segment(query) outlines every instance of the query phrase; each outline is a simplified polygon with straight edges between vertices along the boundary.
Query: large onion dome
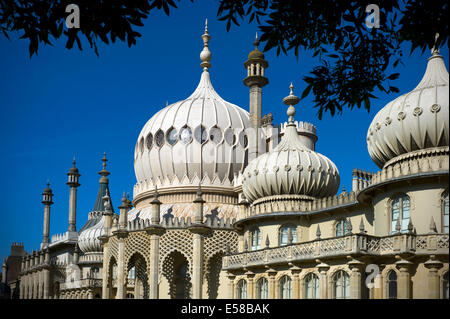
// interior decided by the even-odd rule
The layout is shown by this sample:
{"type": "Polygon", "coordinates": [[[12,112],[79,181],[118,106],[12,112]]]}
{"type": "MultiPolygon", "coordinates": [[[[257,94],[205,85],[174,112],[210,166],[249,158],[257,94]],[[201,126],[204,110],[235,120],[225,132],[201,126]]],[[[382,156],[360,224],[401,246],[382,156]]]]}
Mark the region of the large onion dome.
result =
{"type": "Polygon", "coordinates": [[[246,198],[253,201],[263,197],[278,195],[297,195],[299,199],[310,199],[328,196],[336,194],[338,189],[340,180],[338,170],[334,163],[325,156],[310,149],[303,144],[298,134],[294,121],[295,110],[293,106],[299,101],[298,97],[294,96],[292,91],[293,87],[291,83],[291,94],[282,101],[290,106],[287,113],[289,117],[289,123],[286,127],[284,135],[280,142],[274,150],[268,153],[264,153],[249,163],[243,174],[243,192],[246,198]]]}
{"type": "Polygon", "coordinates": [[[402,154],[434,147],[449,146],[449,75],[443,59],[438,50],[434,50],[428,61],[427,69],[422,79],[415,89],[408,93],[402,95],[389,103],[375,115],[367,134],[367,144],[369,153],[372,159],[380,168],[389,164],[388,161],[402,154]]]}
{"type": "Polygon", "coordinates": [[[212,86],[209,70],[211,55],[207,45],[210,38],[207,28],[202,36],[204,43],[204,48],[200,55],[203,72],[199,83],[195,91],[186,99],[169,105],[154,115],[145,125],[140,133],[136,144],[134,165],[137,183],[134,189],[134,198],[142,193],[153,190],[156,185],[162,194],[178,188],[191,188],[195,191],[200,179],[204,188],[208,190],[208,185],[216,187],[232,187],[234,176],[239,174],[244,168],[247,143],[245,129],[249,127],[249,117],[248,112],[238,106],[228,102],[221,98],[212,86]]]}

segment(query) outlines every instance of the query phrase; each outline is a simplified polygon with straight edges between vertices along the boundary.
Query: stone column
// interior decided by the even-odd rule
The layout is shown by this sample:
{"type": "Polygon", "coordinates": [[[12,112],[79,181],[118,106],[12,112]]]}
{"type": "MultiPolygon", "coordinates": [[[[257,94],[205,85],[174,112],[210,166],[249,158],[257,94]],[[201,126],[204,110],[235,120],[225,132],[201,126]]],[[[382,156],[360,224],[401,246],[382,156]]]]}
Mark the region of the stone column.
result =
{"type": "Polygon", "coordinates": [[[327,277],[327,271],[328,271],[330,267],[329,265],[324,263],[320,263],[317,267],[319,272],[319,279],[320,299],[327,299],[328,297],[327,277]]]}
{"type": "Polygon", "coordinates": [[[235,289],[234,281],[236,277],[235,275],[231,274],[230,274],[227,276],[229,280],[228,284],[229,298],[230,299],[235,299],[234,291],[235,289]]]}
{"type": "Polygon", "coordinates": [[[124,261],[125,247],[125,238],[127,234],[126,230],[125,232],[116,235],[120,238],[118,238],[118,250],[117,273],[117,288],[116,299],[125,299],[126,297],[126,280],[127,272],[125,264],[124,266],[125,260],[124,261]]]}
{"type": "Polygon", "coordinates": [[[255,275],[253,272],[249,271],[248,270],[245,274],[247,277],[247,290],[248,296],[247,294],[248,299],[255,299],[255,295],[254,280],[255,275]]]}
{"type": "Polygon", "coordinates": [[[107,242],[107,238],[102,236],[104,238],[100,239],[103,241],[103,258],[102,279],[102,299],[109,299],[109,289],[111,288],[108,288],[109,280],[108,275],[109,271],[108,267],[109,267],[108,263],[109,257],[109,243],[107,242]]]}
{"type": "Polygon", "coordinates": [[[397,295],[398,299],[410,299],[411,297],[410,270],[412,263],[406,260],[403,259],[395,263],[398,269],[399,269],[400,273],[398,277],[398,283],[397,287],[398,291],[397,295]]]}
{"type": "Polygon", "coordinates": [[[361,271],[363,267],[364,263],[354,259],[348,263],[350,270],[351,268],[350,285],[350,298],[353,299],[361,299],[362,297],[362,286],[361,277],[362,279],[361,271]]]}
{"type": "Polygon", "coordinates": [[[294,266],[290,269],[293,277],[292,286],[292,299],[300,299],[300,279],[299,275],[302,269],[296,266],[294,266]]]}
{"type": "Polygon", "coordinates": [[[43,269],[43,298],[45,299],[49,299],[50,281],[50,271],[47,269],[43,269]]]}
{"type": "Polygon", "coordinates": [[[203,249],[203,236],[199,233],[194,233],[193,236],[193,299],[202,299],[202,271],[203,249]]]}
{"type": "Polygon", "coordinates": [[[438,274],[438,270],[443,267],[443,263],[438,260],[436,260],[434,255],[431,255],[429,260],[424,263],[425,266],[428,270],[428,299],[440,299],[440,279],[438,274]]]}
{"type": "Polygon", "coordinates": [[[276,270],[272,269],[270,269],[265,272],[267,273],[269,278],[268,283],[268,289],[269,299],[274,299],[276,298],[275,291],[275,277],[277,273],[276,270]]]}
{"type": "Polygon", "coordinates": [[[44,204],[44,213],[43,234],[43,239],[42,241],[41,248],[46,248],[49,244],[49,240],[50,218],[50,206],[53,204],[52,199],[53,195],[52,191],[49,186],[50,184],[51,183],[47,182],[47,188],[45,188],[43,193],[42,194],[43,197],[42,204],[44,204]]]}
{"type": "Polygon", "coordinates": [[[125,240],[128,235],[127,226],[128,223],[127,218],[128,210],[132,207],[131,202],[125,195],[125,191],[121,200],[121,205],[119,206],[120,212],[118,230],[114,232],[118,239],[118,244],[117,279],[117,290],[116,299],[126,299],[126,291],[127,270],[127,266],[125,263],[125,240]]]}
{"type": "Polygon", "coordinates": [[[149,290],[150,299],[158,299],[159,295],[158,279],[159,263],[159,245],[160,237],[164,234],[165,230],[160,224],[160,207],[161,203],[158,199],[158,194],[157,189],[155,189],[154,198],[151,203],[151,226],[145,229],[147,233],[150,237],[150,263],[149,290]]]}
{"type": "Polygon", "coordinates": [[[202,192],[199,184],[199,188],[197,192],[197,198],[193,201],[196,207],[193,224],[188,228],[193,234],[193,248],[192,283],[193,299],[202,299],[203,279],[203,246],[204,242],[203,236],[208,233],[211,232],[211,228],[203,224],[203,206],[205,202],[202,197],[202,192]]]}

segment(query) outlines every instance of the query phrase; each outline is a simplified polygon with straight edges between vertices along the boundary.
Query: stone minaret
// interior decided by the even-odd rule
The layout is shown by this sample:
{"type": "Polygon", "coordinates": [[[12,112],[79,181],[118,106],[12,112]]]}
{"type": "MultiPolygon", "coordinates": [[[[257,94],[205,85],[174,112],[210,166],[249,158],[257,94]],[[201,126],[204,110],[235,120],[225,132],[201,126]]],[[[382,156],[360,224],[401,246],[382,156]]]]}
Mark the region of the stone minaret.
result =
{"type": "Polygon", "coordinates": [[[245,85],[250,88],[249,99],[249,109],[250,129],[248,132],[249,143],[248,150],[248,160],[250,161],[258,156],[261,152],[261,150],[265,150],[265,145],[260,145],[262,140],[259,136],[260,136],[259,130],[261,126],[262,87],[268,84],[268,80],[264,75],[265,70],[268,66],[268,62],[264,58],[264,54],[258,50],[259,41],[257,35],[254,43],[255,49],[248,55],[248,59],[244,64],[247,71],[247,77],[243,80],[245,85]]]}
{"type": "Polygon", "coordinates": [[[80,185],[79,180],[80,175],[76,165],[75,157],[73,161],[73,166],[67,174],[68,176],[68,181],[66,184],[70,187],[69,204],[69,223],[68,232],[76,232],[76,213],[77,193],[77,189],[80,185]]]}
{"type": "Polygon", "coordinates": [[[50,184],[51,183],[47,182],[47,188],[45,188],[43,193],[42,194],[43,198],[42,202],[44,205],[44,213],[43,234],[43,238],[41,246],[41,249],[48,247],[49,243],[49,239],[50,217],[50,207],[53,203],[52,201],[53,195],[52,191],[49,186],[50,184]]]}

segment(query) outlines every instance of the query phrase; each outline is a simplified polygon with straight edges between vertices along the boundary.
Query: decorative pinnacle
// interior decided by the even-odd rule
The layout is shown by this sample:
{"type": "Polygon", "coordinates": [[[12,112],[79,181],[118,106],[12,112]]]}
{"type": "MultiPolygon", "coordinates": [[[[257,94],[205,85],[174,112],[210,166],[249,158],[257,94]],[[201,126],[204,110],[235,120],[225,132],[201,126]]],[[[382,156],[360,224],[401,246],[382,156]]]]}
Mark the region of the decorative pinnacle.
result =
{"type": "Polygon", "coordinates": [[[436,43],[438,38],[439,38],[439,33],[436,33],[435,36],[435,43],[432,49],[431,50],[432,56],[436,56],[439,55],[440,51],[439,52],[439,48],[436,47],[436,43]]]}
{"type": "Polygon", "coordinates": [[[159,196],[158,189],[157,191],[157,186],[155,185],[154,199],[152,200],[151,204],[155,204],[160,205],[161,203],[158,198],[159,196]]]}
{"type": "Polygon", "coordinates": [[[105,211],[107,213],[112,213],[112,209],[111,202],[109,194],[109,191],[107,187],[106,189],[105,196],[103,196],[105,211]]]}
{"type": "Polygon", "coordinates": [[[107,176],[111,173],[106,170],[106,162],[109,160],[106,157],[106,153],[104,153],[104,155],[102,159],[103,163],[102,162],[103,169],[97,174],[99,174],[103,177],[100,179],[100,183],[108,183],[108,181],[107,176]]]}
{"type": "Polygon", "coordinates": [[[258,35],[256,31],[256,35],[254,43],[255,47],[255,49],[258,49],[259,43],[260,43],[258,39],[258,35]]]}
{"type": "Polygon", "coordinates": [[[210,61],[212,57],[212,55],[208,47],[210,38],[211,38],[208,32],[207,22],[206,18],[205,25],[205,30],[203,36],[202,34],[203,43],[204,41],[204,46],[202,51],[200,54],[201,64],[200,64],[202,68],[206,71],[209,67],[211,67],[210,61]]]}
{"type": "Polygon", "coordinates": [[[296,111],[294,107],[300,100],[301,99],[293,94],[293,89],[294,87],[291,81],[290,90],[290,94],[282,100],[285,105],[289,105],[289,107],[287,111],[287,115],[289,116],[289,125],[294,125],[294,117],[296,113],[296,111]]]}

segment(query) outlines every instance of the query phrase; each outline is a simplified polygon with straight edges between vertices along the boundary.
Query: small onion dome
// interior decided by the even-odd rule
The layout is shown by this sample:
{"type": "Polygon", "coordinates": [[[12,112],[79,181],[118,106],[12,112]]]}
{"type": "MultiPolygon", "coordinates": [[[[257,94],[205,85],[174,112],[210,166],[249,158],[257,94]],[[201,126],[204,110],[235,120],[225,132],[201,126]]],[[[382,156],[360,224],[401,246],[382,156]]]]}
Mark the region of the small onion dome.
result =
{"type": "Polygon", "coordinates": [[[367,147],[372,160],[381,168],[390,160],[402,154],[434,147],[449,146],[449,75],[443,59],[438,50],[433,50],[432,56],[428,60],[427,69],[421,81],[413,91],[402,95],[389,103],[376,114],[368,130],[367,137],[367,147]]]}
{"type": "Polygon", "coordinates": [[[338,190],[340,180],[338,170],[334,163],[325,156],[311,150],[306,147],[300,140],[294,121],[295,110],[293,104],[297,104],[299,99],[292,94],[292,84],[291,87],[291,95],[284,99],[285,103],[290,105],[287,113],[289,117],[289,123],[286,127],[285,133],[277,147],[272,151],[261,155],[249,163],[243,174],[243,192],[246,198],[252,201],[264,197],[276,195],[302,195],[302,198],[310,199],[334,195],[338,190]]]}
{"type": "Polygon", "coordinates": [[[89,213],[88,221],[86,223],[83,228],[79,231],[78,244],[79,247],[84,254],[95,253],[102,253],[103,249],[102,242],[97,237],[104,235],[105,231],[104,228],[105,222],[104,217],[101,212],[94,211],[89,213]]]}
{"type": "Polygon", "coordinates": [[[50,183],[51,182],[47,181],[47,186],[44,190],[42,194],[43,195],[52,195],[52,189],[50,187],[50,183]]]}
{"type": "Polygon", "coordinates": [[[78,168],[76,166],[76,161],[74,157],[73,164],[73,168],[72,166],[69,170],[69,174],[78,174],[79,172],[78,168]]]}
{"type": "Polygon", "coordinates": [[[254,43],[255,47],[255,49],[249,53],[248,58],[248,60],[255,59],[263,59],[265,58],[263,53],[258,49],[258,47],[259,43],[258,38],[256,33],[256,38],[254,43]]]}

